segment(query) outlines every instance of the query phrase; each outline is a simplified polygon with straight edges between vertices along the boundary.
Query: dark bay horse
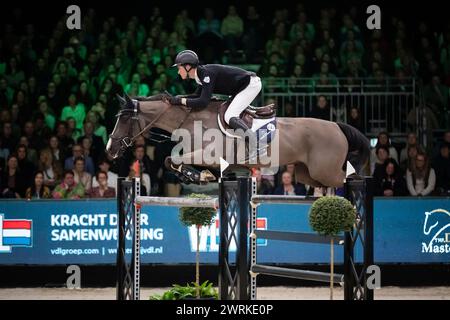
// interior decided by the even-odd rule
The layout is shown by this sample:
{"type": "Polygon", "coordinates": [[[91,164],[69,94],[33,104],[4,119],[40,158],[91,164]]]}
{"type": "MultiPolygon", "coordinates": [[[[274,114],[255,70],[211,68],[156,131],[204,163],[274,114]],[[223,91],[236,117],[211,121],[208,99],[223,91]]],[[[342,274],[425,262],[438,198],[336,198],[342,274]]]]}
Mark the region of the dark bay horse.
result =
{"type": "MultiPolygon", "coordinates": [[[[314,186],[339,187],[343,185],[346,173],[345,171],[347,159],[358,170],[365,165],[369,155],[369,141],[363,134],[349,125],[311,118],[277,118],[276,122],[277,130],[277,148],[270,150],[269,157],[277,153],[278,165],[295,164],[295,175],[298,182],[314,186]]],[[[158,128],[173,134],[178,129],[190,133],[194,132],[195,123],[201,123],[202,129],[218,129],[222,139],[220,148],[225,148],[224,142],[233,146],[236,139],[226,136],[220,131],[218,121],[218,108],[224,101],[213,101],[205,108],[201,110],[191,110],[184,106],[173,106],[168,103],[165,94],[151,97],[131,99],[127,96],[118,98],[121,102],[121,109],[118,114],[116,124],[107,145],[107,152],[115,158],[120,157],[125,149],[133,144],[135,138],[153,128],[158,128]]],[[[198,167],[215,170],[219,167],[219,159],[223,153],[211,154],[215,158],[213,163],[197,159],[203,159],[200,154],[215,144],[219,143],[217,138],[204,140],[193,135],[189,144],[194,147],[188,152],[182,155],[182,165],[173,166],[169,156],[165,165],[174,170],[188,178],[192,171],[180,169],[192,168],[192,164],[198,167]]],[[[255,163],[233,164],[230,168],[248,168],[272,165],[258,161],[255,163]]],[[[208,170],[201,170],[203,175],[194,182],[210,181],[215,179],[208,170]]]]}

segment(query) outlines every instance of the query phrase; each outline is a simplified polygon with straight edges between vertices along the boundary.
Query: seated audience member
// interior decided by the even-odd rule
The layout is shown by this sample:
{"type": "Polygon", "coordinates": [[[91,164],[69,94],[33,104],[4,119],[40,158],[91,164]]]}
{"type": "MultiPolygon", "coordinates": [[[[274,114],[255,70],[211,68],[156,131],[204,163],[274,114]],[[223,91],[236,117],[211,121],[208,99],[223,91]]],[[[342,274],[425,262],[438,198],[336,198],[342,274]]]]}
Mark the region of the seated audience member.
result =
{"type": "MultiPolygon", "coordinates": [[[[290,173],[291,173],[292,179],[292,180],[296,186],[297,184],[299,188],[305,190],[305,195],[307,192],[307,190],[305,185],[300,183],[297,183],[296,168],[295,164],[287,164],[285,168],[286,169],[281,172],[286,171],[290,173]]],[[[280,181],[280,184],[282,184],[282,181],[280,181]]]]}
{"type": "Polygon", "coordinates": [[[72,170],[65,170],[63,178],[63,182],[55,187],[55,189],[52,194],[54,199],[80,199],[85,197],[85,192],[84,188],[81,184],[77,184],[74,179],[74,174],[72,170]]]}
{"type": "Polygon", "coordinates": [[[406,160],[408,159],[408,152],[409,148],[414,146],[418,147],[417,138],[416,134],[413,132],[409,132],[411,133],[408,133],[406,146],[401,150],[400,155],[400,163],[402,163],[406,160]]]}
{"type": "Polygon", "coordinates": [[[66,119],[67,123],[67,135],[73,139],[76,142],[78,139],[82,134],[82,130],[79,128],[78,128],[76,120],[74,117],[70,117],[66,119]]]}
{"type": "MultiPolygon", "coordinates": [[[[66,155],[70,153],[70,151],[75,143],[74,141],[68,133],[67,128],[67,123],[64,121],[57,123],[56,137],[58,138],[58,143],[59,141],[58,147],[61,151],[62,155],[66,155]]],[[[58,160],[62,162],[64,161],[64,158],[59,157],[58,160]]]]}
{"type": "MultiPolygon", "coordinates": [[[[24,177],[32,177],[36,168],[33,163],[28,160],[28,158],[27,153],[28,155],[27,147],[24,145],[19,145],[17,148],[16,152],[18,161],[18,165],[20,170],[24,177]]],[[[25,182],[28,186],[32,184],[30,183],[29,185],[27,180],[25,182]]]]}
{"type": "Polygon", "coordinates": [[[23,128],[22,133],[27,139],[27,143],[26,141],[27,147],[28,149],[28,147],[35,150],[38,150],[44,147],[44,142],[42,136],[37,135],[35,124],[37,122],[28,121],[24,124],[23,128]]]}
{"type": "Polygon", "coordinates": [[[277,195],[306,195],[306,190],[304,185],[300,184],[293,184],[293,178],[290,172],[286,171],[282,173],[282,184],[278,187],[275,189],[274,194],[277,195]]]}
{"type": "Polygon", "coordinates": [[[35,168],[37,165],[38,160],[37,157],[37,150],[29,147],[29,141],[27,137],[26,136],[22,136],[19,140],[19,145],[23,145],[26,149],[27,160],[32,163],[35,168]]]}
{"type": "Polygon", "coordinates": [[[61,168],[63,167],[64,163],[63,163],[66,158],[64,154],[64,150],[61,149],[60,146],[59,138],[56,136],[51,136],[49,140],[49,148],[51,151],[54,161],[58,162],[60,164],[61,168]]]}
{"type": "Polygon", "coordinates": [[[51,149],[47,148],[40,151],[39,157],[38,170],[43,173],[44,181],[44,185],[48,187],[52,190],[61,181],[62,175],[62,167],[58,161],[54,161],[54,157],[51,149]]]}
{"type": "Polygon", "coordinates": [[[1,198],[21,198],[25,191],[25,187],[24,182],[25,178],[19,168],[18,163],[18,159],[15,154],[11,154],[8,158],[7,163],[5,170],[1,174],[0,184],[1,198]]]}
{"type": "Polygon", "coordinates": [[[44,184],[44,175],[42,171],[37,171],[34,176],[34,184],[26,190],[25,197],[25,198],[29,200],[42,199],[48,199],[52,198],[50,189],[46,186],[44,184]]]}
{"type": "Polygon", "coordinates": [[[268,195],[272,193],[272,184],[266,179],[262,177],[261,173],[261,169],[257,168],[255,168],[252,173],[254,178],[256,178],[257,186],[257,194],[268,195]]]}
{"type": "Polygon", "coordinates": [[[330,107],[327,99],[324,95],[320,95],[317,97],[317,101],[316,103],[312,108],[311,112],[310,117],[325,120],[330,120],[330,107]]]}
{"type": "Polygon", "coordinates": [[[376,196],[403,196],[407,195],[406,183],[400,168],[394,159],[388,159],[382,167],[383,169],[383,174],[375,178],[375,189],[374,191],[376,196]]]}
{"type": "Polygon", "coordinates": [[[361,116],[360,109],[357,107],[352,107],[350,110],[348,117],[347,124],[348,124],[357,129],[361,132],[365,132],[364,131],[363,123],[364,121],[361,116]]]}
{"type": "MultiPolygon", "coordinates": [[[[296,181],[296,177],[295,164],[287,164],[287,165],[279,167],[279,169],[276,174],[275,176],[276,176],[273,182],[272,181],[273,188],[282,184],[282,175],[284,172],[288,172],[291,174],[293,182],[294,181],[296,181]]],[[[262,173],[263,172],[263,168],[261,168],[262,173]]]]}
{"type": "Polygon", "coordinates": [[[93,187],[89,192],[89,197],[92,198],[114,198],[116,195],[115,189],[109,186],[108,183],[108,177],[107,173],[103,171],[99,171],[96,175],[96,182],[97,180],[99,185],[97,187],[93,187]]]}
{"type": "Polygon", "coordinates": [[[443,142],[439,148],[439,153],[433,160],[432,166],[435,171],[436,177],[436,190],[438,195],[448,196],[450,192],[450,158],[449,154],[450,148],[450,144],[443,142]]]}
{"type": "Polygon", "coordinates": [[[94,163],[98,162],[97,161],[96,158],[92,157],[91,156],[91,151],[92,141],[88,138],[84,137],[86,138],[82,138],[80,143],[83,149],[83,155],[81,155],[85,158],[90,157],[92,158],[94,163]]]}
{"type": "Polygon", "coordinates": [[[72,148],[72,156],[65,159],[64,168],[66,170],[72,170],[74,167],[74,162],[75,158],[79,157],[83,157],[85,160],[85,166],[84,170],[90,174],[91,174],[91,176],[95,174],[95,169],[93,161],[91,157],[84,157],[84,150],[81,144],[74,144],[72,148]]]}
{"type": "MultiPolygon", "coordinates": [[[[140,171],[141,185],[141,194],[142,196],[146,196],[148,195],[148,191],[146,190],[150,190],[150,187],[151,183],[149,175],[147,173],[143,173],[142,170],[138,170],[140,171]]],[[[134,163],[132,163],[129,167],[129,172],[128,176],[130,179],[136,177],[136,172],[134,168],[134,163]]]]}
{"type": "MultiPolygon", "coordinates": [[[[108,185],[116,190],[117,190],[117,181],[118,175],[110,170],[111,164],[107,158],[106,157],[99,161],[99,170],[107,173],[108,183],[108,185]]],[[[96,177],[94,177],[92,185],[92,187],[98,187],[99,185],[96,177]]]]}
{"type": "Polygon", "coordinates": [[[414,165],[416,157],[419,152],[423,152],[423,150],[417,145],[409,145],[407,151],[407,157],[400,165],[400,166],[403,171],[404,172],[413,165],[414,165]]]}
{"type": "Polygon", "coordinates": [[[379,146],[383,146],[387,148],[388,148],[389,153],[389,157],[394,159],[398,164],[399,162],[398,154],[396,150],[390,143],[390,138],[387,132],[380,132],[378,135],[378,139],[375,148],[372,149],[370,157],[370,163],[372,164],[376,162],[377,155],[376,154],[377,151],[379,146]]]}
{"type": "MultiPolygon", "coordinates": [[[[90,121],[93,125],[94,129],[94,134],[102,139],[103,144],[106,145],[108,140],[108,133],[106,127],[101,124],[100,121],[100,116],[98,112],[94,110],[91,109],[87,114],[86,119],[88,119],[84,122],[90,121]]],[[[86,135],[86,131],[85,129],[85,133],[86,135]]],[[[101,151],[100,149],[100,153],[101,155],[101,151]]]]}
{"type": "MultiPolygon", "coordinates": [[[[4,169],[6,165],[6,160],[10,154],[10,153],[9,149],[4,146],[3,145],[2,137],[0,135],[0,170],[4,170],[4,169]]],[[[1,132],[1,128],[0,130],[1,132]]]]}
{"type": "Polygon", "coordinates": [[[144,173],[146,173],[150,175],[153,174],[152,170],[154,170],[152,161],[146,153],[146,149],[145,145],[141,144],[142,145],[136,145],[133,151],[134,158],[132,161],[133,164],[135,160],[139,161],[141,167],[144,173]]]}
{"type": "Polygon", "coordinates": [[[406,179],[407,177],[407,185],[410,195],[415,196],[424,196],[431,195],[434,190],[436,181],[436,176],[433,168],[431,168],[428,162],[428,158],[425,153],[418,153],[416,157],[414,165],[407,170],[406,179]]]}
{"type": "Polygon", "coordinates": [[[376,149],[376,161],[372,163],[371,164],[371,172],[374,177],[378,175],[383,175],[384,173],[383,172],[384,168],[383,167],[386,160],[389,159],[389,149],[385,146],[378,146],[376,149]]]}
{"type": "Polygon", "coordinates": [[[85,161],[83,157],[76,157],[74,161],[74,170],[73,168],[75,182],[82,185],[86,192],[89,192],[92,186],[92,176],[84,170],[85,166],[85,161]]]}
{"type": "Polygon", "coordinates": [[[102,138],[94,134],[95,129],[95,125],[90,121],[85,121],[83,125],[84,131],[84,135],[79,137],[77,140],[78,145],[79,144],[83,144],[82,143],[85,138],[89,139],[90,143],[90,155],[94,161],[94,162],[98,161],[100,155],[101,155],[105,148],[102,138]]]}
{"type": "MultiPolygon", "coordinates": [[[[8,155],[14,152],[17,145],[18,139],[17,141],[18,137],[14,134],[13,126],[15,126],[10,121],[6,121],[2,123],[2,128],[0,138],[0,143],[1,149],[6,150],[4,149],[8,150],[8,155]]],[[[19,135],[20,133],[20,129],[18,129],[19,135]]]]}

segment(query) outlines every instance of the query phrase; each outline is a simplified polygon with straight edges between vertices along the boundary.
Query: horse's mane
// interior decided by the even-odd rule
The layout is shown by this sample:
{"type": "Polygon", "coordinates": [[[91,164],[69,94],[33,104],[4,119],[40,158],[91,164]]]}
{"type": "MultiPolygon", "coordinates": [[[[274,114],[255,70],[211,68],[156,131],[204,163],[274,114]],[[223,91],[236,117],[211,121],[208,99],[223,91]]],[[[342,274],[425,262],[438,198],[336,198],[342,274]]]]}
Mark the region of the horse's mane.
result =
{"type": "MultiPolygon", "coordinates": [[[[133,97],[135,99],[139,101],[161,101],[170,97],[172,96],[167,92],[163,92],[152,96],[145,97],[141,96],[133,97]]],[[[211,102],[224,102],[228,100],[221,98],[220,98],[216,96],[213,96],[210,101],[211,102]]]]}
{"type": "Polygon", "coordinates": [[[166,93],[160,93],[155,95],[146,97],[140,96],[135,97],[133,98],[139,101],[161,101],[170,97],[170,94],[166,93]]]}

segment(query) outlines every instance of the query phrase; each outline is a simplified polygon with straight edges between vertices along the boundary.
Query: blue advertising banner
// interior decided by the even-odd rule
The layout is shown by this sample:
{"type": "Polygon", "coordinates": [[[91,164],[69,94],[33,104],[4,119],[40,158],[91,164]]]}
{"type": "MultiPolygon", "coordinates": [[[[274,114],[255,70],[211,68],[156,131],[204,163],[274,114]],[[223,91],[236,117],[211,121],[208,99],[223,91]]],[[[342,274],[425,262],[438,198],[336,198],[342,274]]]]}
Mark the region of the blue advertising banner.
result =
{"type": "Polygon", "coordinates": [[[375,259],[376,263],[393,262],[416,263],[429,263],[450,262],[450,198],[411,198],[406,199],[396,198],[392,199],[386,198],[377,198],[374,204],[374,227],[375,259]]]}
{"type": "MultiPolygon", "coordinates": [[[[115,252],[108,251],[117,247],[117,218],[115,201],[89,201],[81,200],[77,201],[55,200],[23,201],[10,200],[0,202],[0,219],[3,223],[3,232],[0,236],[0,264],[51,264],[82,263],[90,264],[113,263],[115,252]],[[6,225],[10,224],[14,225],[23,220],[30,221],[30,241],[28,245],[9,244],[5,240],[6,225]]],[[[22,232],[16,228],[16,232],[22,232]]]]}
{"type": "MultiPolygon", "coordinates": [[[[45,200],[37,201],[21,201],[11,200],[0,202],[0,223],[3,227],[0,234],[0,264],[115,264],[117,249],[117,219],[116,200],[87,200],[64,201],[45,200]],[[29,224],[27,242],[11,242],[8,237],[11,233],[10,226],[17,226],[25,221],[29,224]]],[[[143,206],[141,212],[141,263],[157,263],[178,264],[195,262],[196,239],[196,227],[184,227],[178,220],[179,209],[175,207],[143,206]]],[[[258,258],[260,262],[303,263],[328,262],[328,245],[317,245],[289,243],[289,250],[279,250],[283,243],[261,239],[257,241],[260,249],[258,258]]],[[[264,229],[269,227],[280,230],[294,226],[296,230],[310,231],[307,220],[309,205],[263,206],[259,210],[258,227],[264,229]]],[[[201,228],[199,249],[202,253],[202,263],[217,263],[219,246],[219,222],[217,218],[213,225],[201,228]]],[[[233,242],[231,248],[232,253],[237,248],[233,242]]],[[[24,230],[16,229],[14,232],[23,234],[24,230]]],[[[335,256],[342,260],[338,252],[335,256]]],[[[131,248],[131,240],[127,247],[131,248]]]]}
{"type": "MultiPolygon", "coordinates": [[[[63,201],[49,200],[31,201],[9,200],[0,202],[0,264],[7,265],[16,264],[39,265],[78,264],[115,264],[117,241],[117,213],[115,200],[87,200],[63,201]]],[[[376,263],[431,263],[450,262],[450,198],[397,198],[393,199],[377,198],[374,205],[374,219],[375,237],[374,250],[376,263]]],[[[175,207],[143,206],[142,211],[141,236],[141,263],[190,264],[195,262],[196,236],[196,228],[183,226],[178,219],[179,210],[175,207]]],[[[258,263],[329,263],[329,244],[308,244],[258,239],[258,263]]],[[[258,228],[276,230],[311,232],[308,221],[309,205],[266,205],[258,207],[258,228]]],[[[202,263],[216,264],[218,260],[219,238],[219,224],[217,220],[213,225],[201,229],[200,243],[201,259],[202,263]]],[[[343,256],[342,247],[335,246],[335,263],[341,263],[343,256]]],[[[355,256],[361,256],[358,249],[355,256]]]]}

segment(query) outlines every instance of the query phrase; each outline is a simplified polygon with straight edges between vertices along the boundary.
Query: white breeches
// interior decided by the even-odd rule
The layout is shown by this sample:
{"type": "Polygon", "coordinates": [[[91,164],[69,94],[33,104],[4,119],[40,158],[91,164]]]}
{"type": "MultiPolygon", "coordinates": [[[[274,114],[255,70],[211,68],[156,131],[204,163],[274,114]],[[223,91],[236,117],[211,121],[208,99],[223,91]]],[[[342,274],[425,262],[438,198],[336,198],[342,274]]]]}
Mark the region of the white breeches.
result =
{"type": "Polygon", "coordinates": [[[227,123],[229,123],[229,120],[233,117],[239,117],[243,110],[247,108],[257,96],[261,90],[262,87],[261,80],[258,76],[251,76],[248,86],[235,96],[230,105],[225,113],[224,118],[227,123]]]}

